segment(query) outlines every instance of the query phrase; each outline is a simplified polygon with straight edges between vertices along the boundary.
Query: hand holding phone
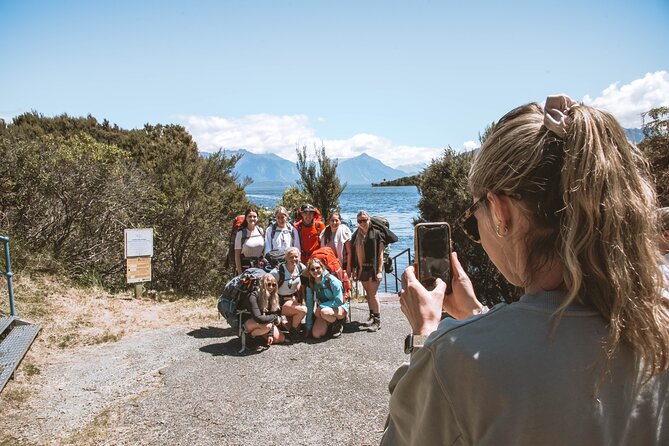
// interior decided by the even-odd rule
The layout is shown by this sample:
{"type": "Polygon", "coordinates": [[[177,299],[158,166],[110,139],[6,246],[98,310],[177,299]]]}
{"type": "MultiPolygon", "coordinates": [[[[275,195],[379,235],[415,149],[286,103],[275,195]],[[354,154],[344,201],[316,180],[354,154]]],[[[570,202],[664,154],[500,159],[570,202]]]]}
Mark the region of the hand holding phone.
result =
{"type": "Polygon", "coordinates": [[[414,240],[416,256],[415,266],[416,272],[416,276],[423,285],[429,290],[434,289],[437,277],[442,280],[447,284],[447,294],[451,292],[451,276],[452,276],[450,255],[452,250],[451,243],[451,234],[450,225],[445,222],[435,222],[433,223],[421,223],[416,225],[414,229],[414,240]]]}

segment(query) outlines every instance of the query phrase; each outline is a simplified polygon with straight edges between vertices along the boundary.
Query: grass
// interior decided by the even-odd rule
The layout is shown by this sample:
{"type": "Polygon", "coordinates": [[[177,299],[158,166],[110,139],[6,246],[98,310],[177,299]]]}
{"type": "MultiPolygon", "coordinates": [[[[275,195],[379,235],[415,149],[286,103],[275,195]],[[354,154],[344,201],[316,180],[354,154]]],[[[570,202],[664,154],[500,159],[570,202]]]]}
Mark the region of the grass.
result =
{"type": "Polygon", "coordinates": [[[22,366],[22,371],[29,377],[40,374],[41,372],[40,368],[34,364],[30,362],[25,362],[22,366]]]}
{"type": "Polygon", "coordinates": [[[93,337],[88,343],[93,344],[100,344],[119,341],[125,333],[122,331],[118,333],[114,333],[107,331],[101,335],[93,337]]]}
{"type": "Polygon", "coordinates": [[[18,387],[13,387],[11,388],[5,388],[2,394],[2,398],[3,406],[5,402],[6,403],[15,406],[21,405],[23,403],[31,396],[32,392],[28,388],[18,387]]]}

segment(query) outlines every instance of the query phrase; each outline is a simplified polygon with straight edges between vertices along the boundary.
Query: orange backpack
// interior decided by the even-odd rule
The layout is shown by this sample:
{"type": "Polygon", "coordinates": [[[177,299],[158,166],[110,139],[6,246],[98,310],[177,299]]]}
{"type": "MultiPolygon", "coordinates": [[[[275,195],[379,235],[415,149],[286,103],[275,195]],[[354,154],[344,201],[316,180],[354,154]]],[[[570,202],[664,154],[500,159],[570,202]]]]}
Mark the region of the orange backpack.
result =
{"type": "Polygon", "coordinates": [[[331,247],[323,247],[314,251],[309,259],[318,258],[321,262],[328,270],[332,274],[342,282],[343,294],[344,303],[349,302],[351,295],[351,285],[346,272],[342,267],[335,253],[331,247]]]}
{"type": "MultiPolygon", "coordinates": [[[[228,252],[226,256],[226,267],[231,268],[235,268],[235,252],[234,248],[236,233],[241,229],[243,224],[245,220],[245,216],[242,214],[235,217],[232,224],[229,241],[228,252]]],[[[246,241],[242,238],[242,245],[246,241]]]]}

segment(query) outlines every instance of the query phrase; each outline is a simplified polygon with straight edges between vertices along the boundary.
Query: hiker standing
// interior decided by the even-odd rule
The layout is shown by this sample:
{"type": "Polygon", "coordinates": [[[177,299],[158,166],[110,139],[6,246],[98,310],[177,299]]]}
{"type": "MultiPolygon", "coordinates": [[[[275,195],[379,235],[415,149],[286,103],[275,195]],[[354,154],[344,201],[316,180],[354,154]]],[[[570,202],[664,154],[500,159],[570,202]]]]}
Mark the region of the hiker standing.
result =
{"type": "Polygon", "coordinates": [[[357,213],[358,227],[352,237],[352,258],[350,262],[353,280],[362,282],[369,308],[369,318],[368,331],[374,332],[380,329],[380,304],[377,293],[382,277],[384,244],[381,232],[372,227],[371,218],[366,211],[362,210],[357,213]]]}
{"type": "Polygon", "coordinates": [[[300,241],[298,232],[288,220],[288,213],[285,207],[280,206],[275,209],[274,214],[276,221],[267,228],[265,236],[265,242],[264,253],[266,256],[271,253],[275,253],[283,257],[288,247],[296,247],[299,251],[300,247],[300,241]]]}
{"type": "Polygon", "coordinates": [[[351,258],[351,242],[352,234],[348,226],[341,224],[341,214],[338,212],[332,212],[328,219],[328,225],[320,235],[320,247],[331,247],[334,251],[340,263],[350,277],[351,266],[350,264],[351,258]]]}
{"type": "Polygon", "coordinates": [[[305,265],[309,260],[313,252],[320,247],[320,242],[319,237],[321,233],[325,228],[325,225],[321,219],[321,215],[319,210],[310,204],[305,204],[300,209],[301,218],[295,225],[298,233],[301,250],[301,260],[305,265]]]}
{"type": "Polygon", "coordinates": [[[241,228],[237,233],[235,237],[235,263],[237,274],[241,274],[244,270],[252,266],[256,261],[262,257],[264,246],[264,234],[262,228],[257,225],[258,215],[256,208],[250,208],[245,213],[245,220],[241,228]]]}

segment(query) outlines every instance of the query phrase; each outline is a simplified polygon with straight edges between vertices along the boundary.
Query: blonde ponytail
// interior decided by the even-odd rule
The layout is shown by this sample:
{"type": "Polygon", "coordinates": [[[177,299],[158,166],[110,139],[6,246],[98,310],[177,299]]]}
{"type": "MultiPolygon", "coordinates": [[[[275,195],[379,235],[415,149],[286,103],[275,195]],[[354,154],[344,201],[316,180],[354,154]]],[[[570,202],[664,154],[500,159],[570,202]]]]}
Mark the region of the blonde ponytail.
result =
{"type": "Polygon", "coordinates": [[[523,280],[529,284],[548,262],[559,261],[563,264],[563,281],[568,295],[557,315],[557,321],[570,302],[578,301],[594,307],[610,325],[606,356],[611,358],[622,341],[634,350],[647,377],[669,369],[669,300],[662,297],[662,278],[659,266],[659,252],[655,243],[659,233],[655,196],[646,162],[636,147],[629,143],[622,128],[609,113],[587,106],[572,106],[562,120],[565,130],[558,135],[545,127],[543,110],[538,104],[529,104],[512,110],[493,126],[471,168],[469,182],[473,197],[477,199],[491,192],[515,199],[531,226],[524,240],[527,258],[523,280]]]}
{"type": "Polygon", "coordinates": [[[560,255],[564,265],[564,281],[569,294],[564,306],[576,299],[581,299],[596,308],[609,323],[609,343],[606,356],[612,357],[620,340],[629,344],[643,360],[643,367],[648,374],[653,375],[669,368],[669,301],[662,297],[662,281],[656,242],[658,235],[657,204],[646,162],[636,147],[628,141],[622,128],[608,112],[580,105],[570,112],[571,121],[565,140],[565,155],[561,178],[564,189],[565,212],[562,222],[560,255]]]}

